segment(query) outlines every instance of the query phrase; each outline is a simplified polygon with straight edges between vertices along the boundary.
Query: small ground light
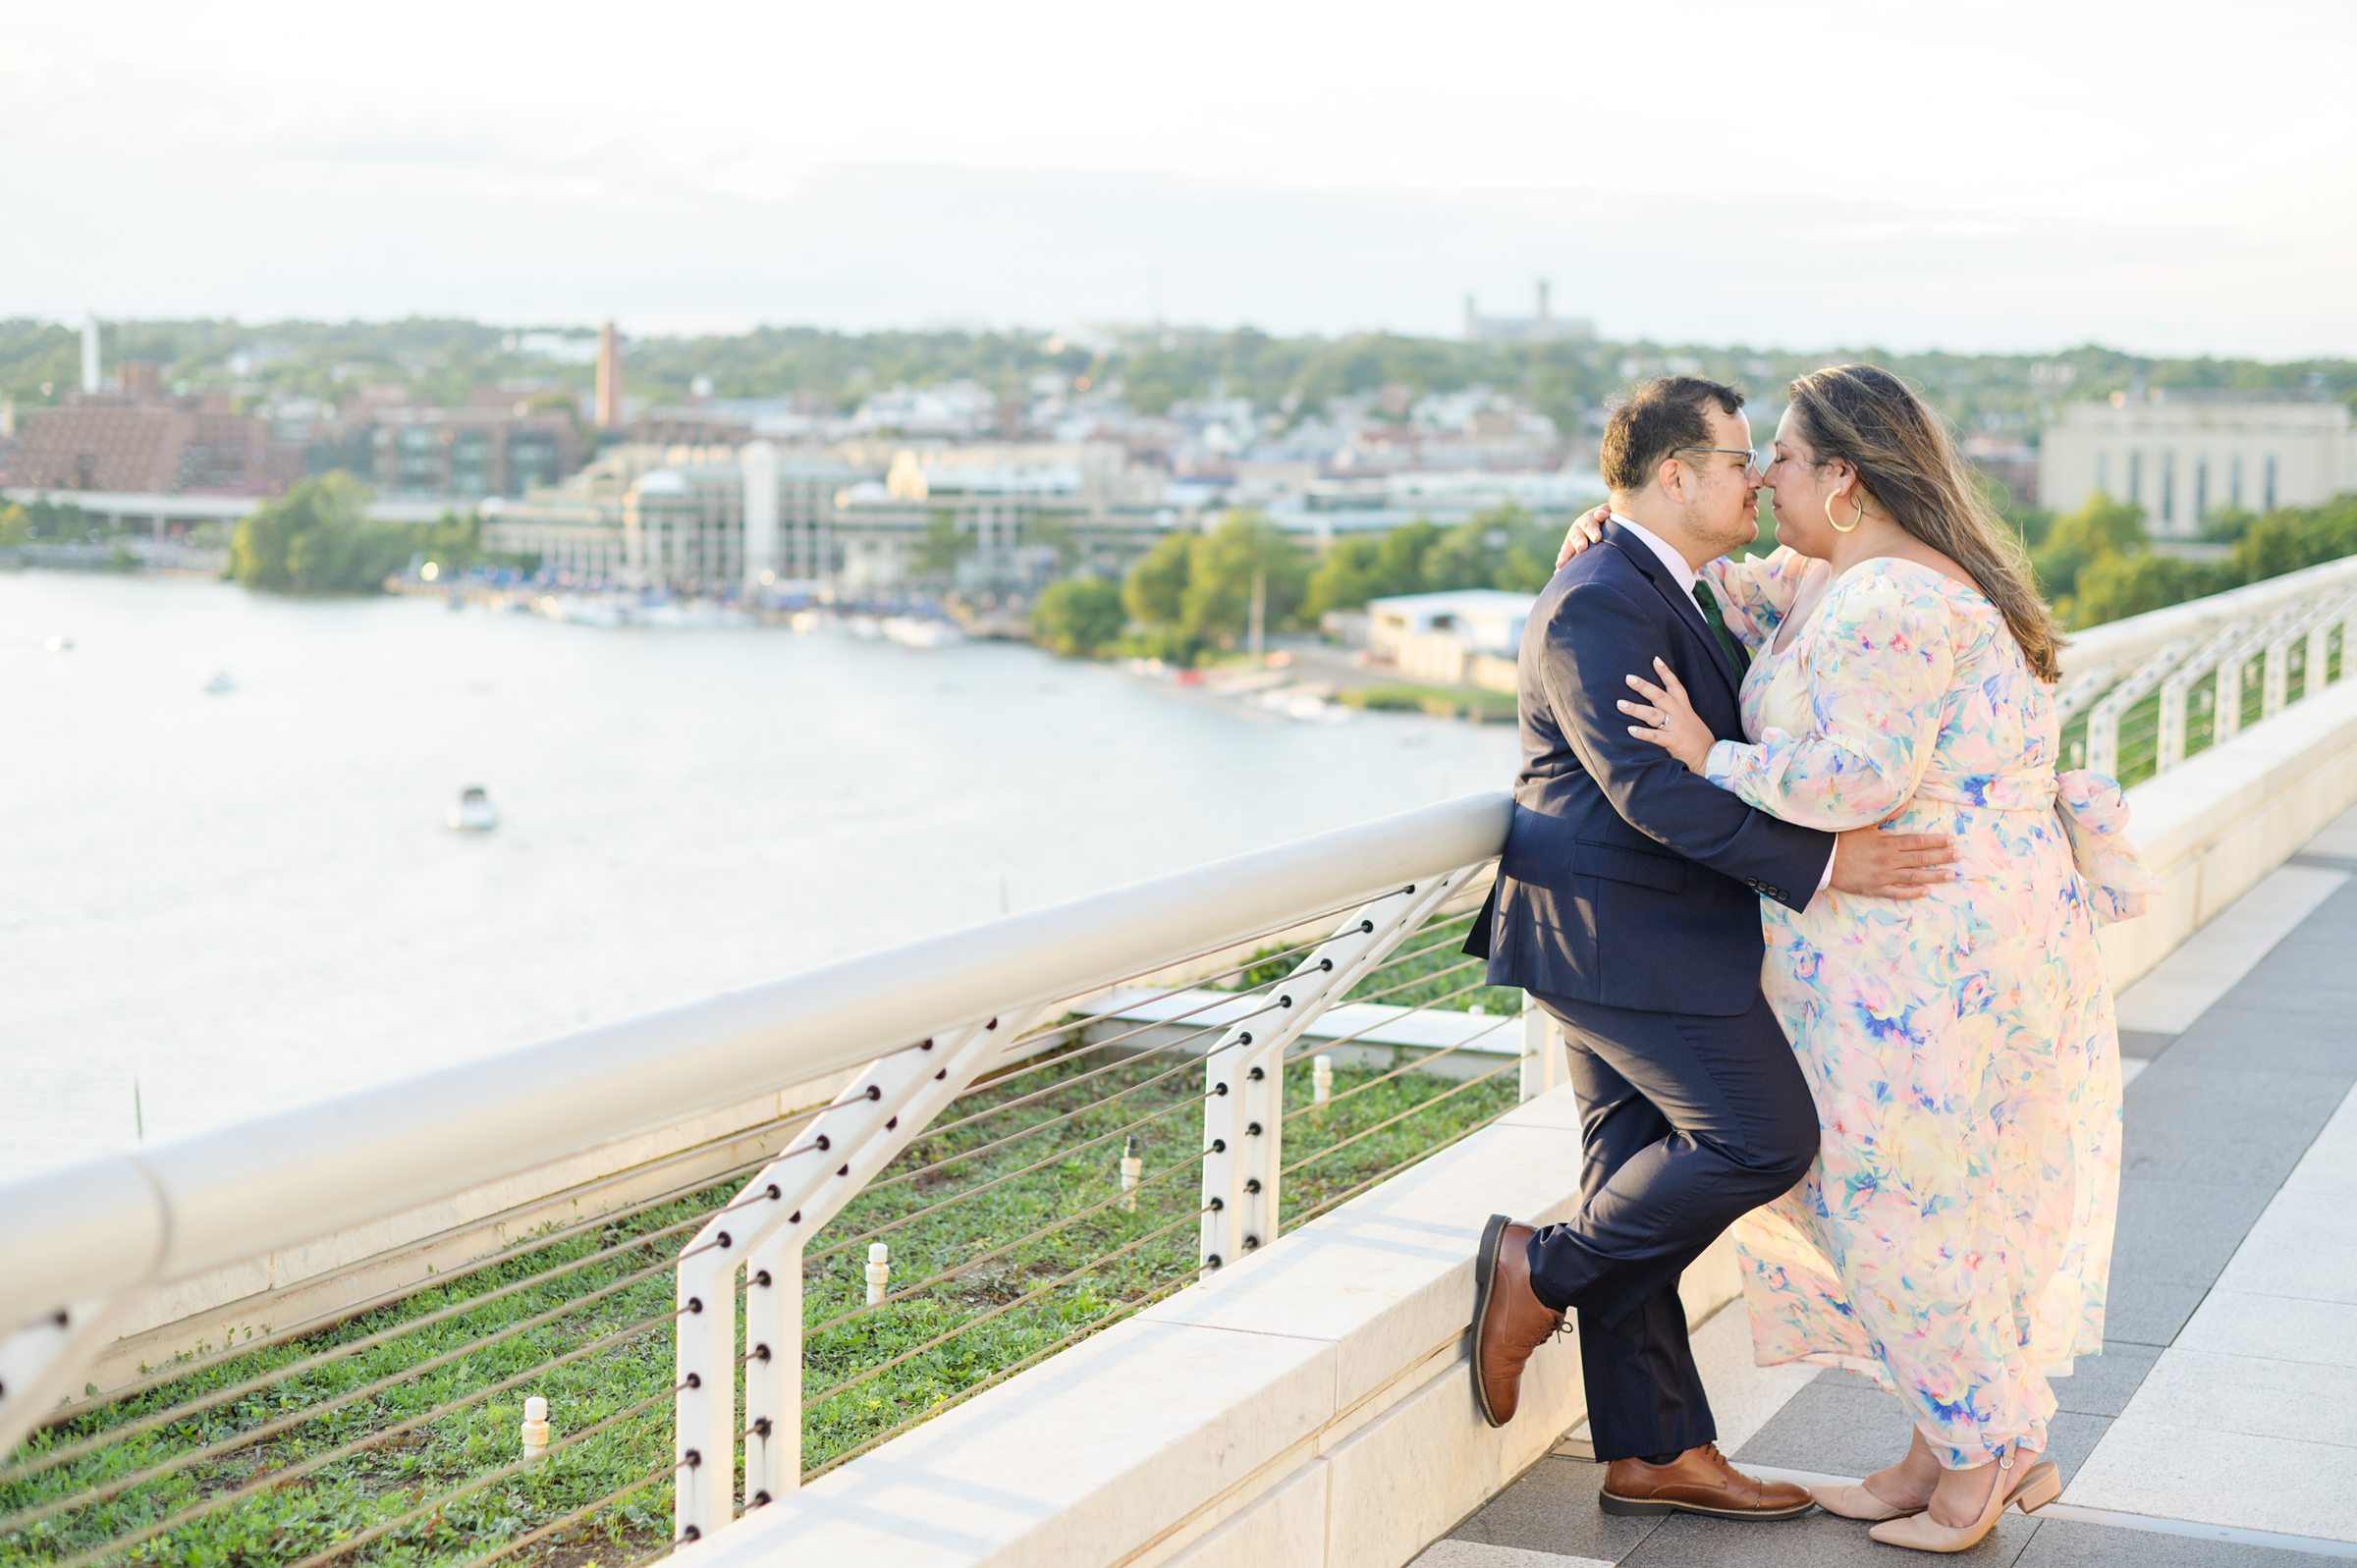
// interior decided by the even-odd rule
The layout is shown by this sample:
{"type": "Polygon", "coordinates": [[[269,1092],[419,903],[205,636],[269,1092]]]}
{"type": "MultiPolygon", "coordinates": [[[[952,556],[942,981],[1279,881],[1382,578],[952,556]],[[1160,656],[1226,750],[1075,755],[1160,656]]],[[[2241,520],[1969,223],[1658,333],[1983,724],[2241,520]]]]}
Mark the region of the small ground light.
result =
{"type": "Polygon", "coordinates": [[[524,1417],[520,1430],[522,1459],[529,1461],[542,1457],[548,1447],[550,1435],[547,1400],[541,1396],[529,1396],[524,1403],[524,1417]]]}
{"type": "Polygon", "coordinates": [[[878,1242],[871,1244],[868,1250],[868,1261],[865,1267],[866,1302],[869,1306],[879,1305],[885,1294],[890,1271],[889,1244],[878,1242]]]}
{"type": "Polygon", "coordinates": [[[1143,1171],[1136,1135],[1126,1137],[1124,1154],[1119,1164],[1121,1186],[1124,1196],[1121,1207],[1125,1212],[1134,1213],[1136,1206],[1134,1192],[1143,1171]]]}
{"type": "MultiPolygon", "coordinates": [[[[1328,1054],[1320,1054],[1314,1057],[1312,1074],[1313,1106],[1322,1106],[1331,1098],[1334,1079],[1333,1058],[1328,1054]]],[[[1323,1114],[1313,1109],[1313,1115],[1323,1114]]]]}

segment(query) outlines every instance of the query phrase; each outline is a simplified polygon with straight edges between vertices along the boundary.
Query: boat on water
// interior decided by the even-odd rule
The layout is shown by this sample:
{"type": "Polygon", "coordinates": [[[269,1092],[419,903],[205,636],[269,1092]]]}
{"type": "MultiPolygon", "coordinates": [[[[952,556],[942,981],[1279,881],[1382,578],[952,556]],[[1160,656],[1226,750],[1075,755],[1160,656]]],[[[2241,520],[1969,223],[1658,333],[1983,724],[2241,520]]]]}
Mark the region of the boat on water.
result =
{"type": "Polygon", "coordinates": [[[208,694],[219,695],[231,693],[236,689],[236,682],[227,670],[217,670],[205,683],[202,689],[208,694]]]}
{"type": "Polygon", "coordinates": [[[966,640],[963,632],[948,622],[924,617],[910,616],[896,616],[882,620],[881,630],[884,637],[902,645],[916,648],[935,648],[957,644],[966,640]]]}
{"type": "Polygon", "coordinates": [[[474,833],[489,832],[497,826],[498,817],[485,789],[480,786],[466,786],[450,811],[447,820],[452,831],[474,833]]]}
{"type": "Polygon", "coordinates": [[[876,640],[883,636],[882,622],[873,615],[855,614],[845,618],[844,628],[852,637],[862,640],[876,640]]]}

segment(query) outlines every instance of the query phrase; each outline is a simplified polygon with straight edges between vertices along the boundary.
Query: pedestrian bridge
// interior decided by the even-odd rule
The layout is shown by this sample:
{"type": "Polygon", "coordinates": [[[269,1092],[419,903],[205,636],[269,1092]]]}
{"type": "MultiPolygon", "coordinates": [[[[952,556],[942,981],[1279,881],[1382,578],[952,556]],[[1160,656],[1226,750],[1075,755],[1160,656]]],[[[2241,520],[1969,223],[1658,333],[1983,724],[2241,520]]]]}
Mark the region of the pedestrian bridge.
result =
{"type": "MultiPolygon", "coordinates": [[[[1572,1343],[1540,1352],[1513,1426],[1483,1427],[1465,1381],[1472,1249],[1488,1213],[1559,1217],[1576,1203],[1576,1126],[1551,1032],[1454,952],[1504,836],[1504,795],[1424,808],[229,1129],[0,1186],[0,1545],[9,1561],[595,1562],[1108,1565],[1572,1565],[1890,1561],[1858,1526],[1822,1516],[1778,1525],[1611,1519],[1597,1512],[1572,1343]]],[[[2357,563],[2338,563],[2101,629],[2070,650],[2066,744],[2131,783],[2138,838],[2164,886],[2150,915],[2106,933],[2128,1061],[2125,1168],[2107,1352],[2058,1384],[2063,1501],[1978,1549],[1993,1562],[2288,1563],[2357,1550],[2357,563]]],[[[1804,1479],[1861,1476],[1905,1445],[1898,1407],[1852,1376],[1751,1366],[1730,1259],[1721,1246],[1683,1283],[1727,1449],[1744,1466],[1804,1479]]]]}

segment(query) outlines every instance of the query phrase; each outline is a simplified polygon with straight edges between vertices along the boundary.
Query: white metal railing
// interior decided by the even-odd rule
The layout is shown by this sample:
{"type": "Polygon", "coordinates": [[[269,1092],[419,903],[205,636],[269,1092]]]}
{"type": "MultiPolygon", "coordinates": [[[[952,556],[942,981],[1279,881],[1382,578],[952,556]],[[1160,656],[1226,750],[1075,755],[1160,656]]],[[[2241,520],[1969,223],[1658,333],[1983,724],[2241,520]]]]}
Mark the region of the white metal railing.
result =
{"type": "MultiPolygon", "coordinates": [[[[1480,985],[1453,950],[1509,814],[1502,791],[1434,806],[250,1123],[0,1185],[0,1455],[54,1415],[59,1396],[148,1294],[169,1281],[441,1199],[566,1155],[848,1068],[850,1085],[814,1113],[781,1118],[766,1135],[775,1150],[739,1188],[669,1192],[627,1215],[521,1240],[450,1277],[474,1276],[448,1304],[308,1341],[278,1333],[162,1370],[93,1415],[78,1412],[0,1465],[0,1539],[19,1534],[64,1565],[179,1547],[234,1516],[440,1430],[525,1415],[525,1452],[371,1519],[302,1560],[322,1564],[409,1546],[412,1535],[595,1447],[618,1488],[533,1526],[530,1541],[667,1484],[677,1537],[705,1535],[801,1480],[803,1279],[865,1271],[868,1290],[816,1327],[831,1348],[959,1272],[892,1287],[884,1220],[813,1252],[808,1243],[853,1201],[955,1184],[993,1151],[1030,1137],[1052,1162],[1082,1154],[1107,1193],[989,1246],[988,1260],[1103,1212],[1138,1212],[1133,1236],[1065,1278],[1172,1238],[1187,1250],[1151,1288],[1166,1293],[1340,1196],[1280,1212],[1283,1184],[1347,1143],[1316,1175],[1373,1152],[1377,1095],[1333,1094],[1298,1162],[1283,1162],[1291,1046],[1345,994],[1445,1006],[1480,985]],[[1182,968],[1172,994],[1208,983],[1236,986],[1216,1023],[1127,1022],[1090,1009],[1090,998],[1182,968]],[[549,1380],[640,1362],[663,1337],[674,1350],[623,1399],[576,1393],[573,1422],[521,1409],[549,1380]],[[1119,1185],[1121,1134],[1072,1143],[1071,1118],[1127,1097],[1131,1145],[1171,1130],[1149,1174],[1119,1185]],[[1025,1122],[973,1148],[971,1122],[1025,1122]],[[273,1442],[293,1445],[250,1474],[239,1467],[273,1442]],[[1256,946],[1252,958],[1204,975],[1222,954],[1256,946]],[[657,1419],[667,1456],[643,1451],[657,1419]],[[1178,1183],[1199,1192],[1166,1216],[1178,1183]]],[[[929,1346],[841,1376],[809,1403],[840,1395],[929,1346]]],[[[930,1202],[927,1215],[1005,1181],[993,1173],[930,1202]]],[[[1550,1075],[1512,1056],[1480,1077],[1550,1075]]],[[[1472,1129],[1461,1115],[1408,1159],[1472,1129]]],[[[1000,1316],[995,1310],[933,1339],[936,1345],[1000,1316]]],[[[1464,1083],[1419,1098],[1458,1105],[1464,1083]]]]}
{"type": "MultiPolygon", "coordinates": [[[[889,1307],[946,1286],[959,1274],[1117,1206],[1134,1213],[1141,1184],[1194,1175],[1195,1199],[1033,1290],[1036,1295],[1138,1249],[1193,1231],[1193,1263],[1152,1287],[1164,1294],[1277,1237],[1288,1176],[1512,1072],[1523,1088],[1544,1085],[1551,1069],[1522,1060],[1546,1042],[1517,1015],[1503,1015],[1343,1090],[1287,1106],[1287,1086],[1318,1052],[1347,1041],[1319,1036],[1308,1050],[1292,1050],[1341,1000],[1362,990],[1377,998],[1448,985],[1419,1006],[1384,1008],[1387,1025],[1483,989],[1479,960],[1455,956],[1472,900],[1486,889],[1485,862],[1434,868],[1349,910],[1327,932],[1227,971],[1227,978],[1275,969],[1242,992],[1190,1005],[1209,1020],[1121,1029],[1083,1051],[1123,1048],[1114,1060],[958,1118],[959,1129],[1146,1058],[1179,1051],[1180,1060],[1131,1084],[1099,1084],[1093,1098],[971,1150],[898,1168],[966,1091],[988,1079],[1002,1085],[1049,1041],[1085,1038],[1088,1027],[1112,1020],[1089,997],[1004,1010],[880,1058],[699,1231],[678,1264],[676,1534],[698,1540],[801,1485],[805,1414],[989,1321],[989,1314],[949,1325],[916,1346],[805,1394],[806,1348],[831,1331],[878,1319],[889,1307]],[[991,1236],[979,1260],[969,1251],[919,1282],[891,1289],[891,1224],[866,1224],[821,1248],[815,1240],[863,1192],[934,1178],[972,1154],[1000,1148],[1188,1072],[1200,1054],[1201,1090],[1156,1111],[1139,1103],[1096,1138],[1058,1141],[1038,1163],[1060,1163],[1097,1145],[1130,1156],[1140,1130],[1178,1112],[1189,1143],[1166,1153],[1153,1176],[1102,1181],[1088,1202],[1017,1236],[991,1236]],[[1288,1163],[1287,1123],[1304,1113],[1339,1119],[1354,1098],[1511,1026],[1516,1054],[1389,1116],[1369,1120],[1288,1163]],[[867,1248],[865,1300],[806,1324],[804,1285],[816,1263],[867,1248]],[[743,1327],[726,1309],[742,1292],[743,1327]]],[[[1459,1115],[1421,1132],[1404,1164],[1483,1123],[1459,1115]]],[[[918,1211],[926,1217],[990,1191],[998,1179],[982,1175],[918,1211]]],[[[862,1438],[837,1464],[935,1413],[928,1405],[862,1438]]],[[[1393,1172],[1387,1167],[1324,1202],[1330,1204],[1393,1172]]],[[[1121,1011],[1138,1011],[1141,998],[1124,994],[1121,1011]]],[[[1145,1303],[1124,1301],[1107,1319],[1145,1303]]]]}
{"type": "Polygon", "coordinates": [[[2244,590],[2124,622],[2118,634],[2105,639],[2110,627],[2098,628],[2071,649],[2072,662],[2088,673],[2067,675],[2056,698],[2057,713],[2064,725],[2085,712],[2083,766],[2131,782],[2175,768],[2205,745],[2222,743],[2240,732],[2251,667],[2260,665],[2260,716],[2272,717],[2290,702],[2293,667],[2301,668],[2301,699],[2349,675],[2350,630],[2357,627],[2357,581],[2349,563],[2335,563],[2285,578],[2254,585],[2266,594],[2244,590]],[[2144,622],[2165,619],[2176,633],[2157,643],[2144,622]],[[2198,709],[2212,719],[2207,730],[2198,734],[2192,721],[2198,709]],[[2238,613],[2220,613],[2229,600],[2240,606],[2238,613]]]}

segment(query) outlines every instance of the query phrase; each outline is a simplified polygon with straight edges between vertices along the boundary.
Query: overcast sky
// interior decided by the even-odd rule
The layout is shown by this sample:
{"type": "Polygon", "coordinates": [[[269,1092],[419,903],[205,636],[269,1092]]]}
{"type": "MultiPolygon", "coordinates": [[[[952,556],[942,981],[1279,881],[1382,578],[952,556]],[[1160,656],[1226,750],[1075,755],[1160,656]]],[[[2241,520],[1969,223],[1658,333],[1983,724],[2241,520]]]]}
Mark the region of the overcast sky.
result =
{"type": "Polygon", "coordinates": [[[1468,291],[1490,310],[1525,309],[1535,278],[1608,336],[1788,346],[2036,350],[2089,341],[2164,352],[2357,355],[2357,5],[2345,0],[1984,0],[1980,3],[1338,5],[1190,0],[1186,4],[568,5],[402,3],[388,6],[0,3],[0,208],[13,218],[0,262],[0,314],[362,318],[444,312],[511,323],[620,319],[628,331],[1127,320],[1454,334],[1468,291]]]}

